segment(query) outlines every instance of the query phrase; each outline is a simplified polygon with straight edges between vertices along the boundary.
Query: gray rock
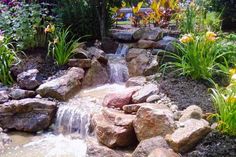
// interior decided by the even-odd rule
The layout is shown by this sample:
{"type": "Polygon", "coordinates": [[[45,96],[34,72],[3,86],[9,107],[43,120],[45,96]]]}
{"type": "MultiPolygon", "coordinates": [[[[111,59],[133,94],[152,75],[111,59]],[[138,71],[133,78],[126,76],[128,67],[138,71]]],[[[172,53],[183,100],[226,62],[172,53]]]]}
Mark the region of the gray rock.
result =
{"type": "Polygon", "coordinates": [[[36,132],[41,130],[46,129],[51,125],[56,114],[57,107],[55,102],[39,99],[35,98],[31,99],[29,98],[27,99],[17,100],[13,100],[0,105],[0,126],[4,129],[14,129],[20,131],[32,132],[36,132]]]}
{"type": "Polygon", "coordinates": [[[162,29],[161,29],[158,27],[154,28],[152,28],[146,29],[146,30],[143,34],[141,38],[141,39],[148,40],[157,41],[161,39],[162,39],[163,35],[163,33],[162,29]]]}
{"type": "Polygon", "coordinates": [[[27,98],[32,98],[36,96],[36,92],[34,91],[29,90],[17,89],[11,89],[10,93],[9,94],[10,98],[14,100],[17,100],[27,98]]]}
{"type": "Polygon", "coordinates": [[[77,48],[76,50],[75,48],[75,53],[74,57],[77,59],[88,59],[89,57],[89,52],[81,48],[77,48]]]}
{"type": "Polygon", "coordinates": [[[155,102],[161,99],[162,97],[159,93],[158,95],[156,94],[149,96],[146,101],[146,102],[151,103],[155,102]]]}
{"type": "Polygon", "coordinates": [[[159,90],[156,84],[149,84],[145,85],[132,96],[132,102],[135,103],[141,103],[146,102],[146,99],[150,96],[154,94],[158,94],[159,92],[159,90]]]}
{"type": "Polygon", "coordinates": [[[142,86],[146,84],[147,82],[146,77],[142,76],[138,76],[136,77],[132,77],[128,79],[126,83],[126,87],[138,86],[142,86]]]}
{"type": "Polygon", "coordinates": [[[145,76],[148,76],[158,73],[159,69],[159,65],[158,58],[157,56],[153,56],[152,55],[151,60],[149,64],[145,69],[143,73],[145,76]]]}
{"type": "Polygon", "coordinates": [[[88,50],[90,58],[96,59],[97,60],[101,63],[105,65],[107,65],[108,61],[108,59],[104,51],[95,47],[89,47],[88,50]]]}
{"type": "Polygon", "coordinates": [[[127,32],[119,32],[113,33],[113,37],[114,39],[128,42],[134,41],[133,36],[133,34],[134,32],[129,31],[131,32],[125,31],[127,32]]]}
{"type": "Polygon", "coordinates": [[[95,59],[93,59],[92,62],[91,67],[87,72],[84,77],[82,85],[85,87],[97,86],[98,85],[104,84],[108,82],[109,82],[109,78],[108,71],[104,65],[103,65],[95,59]]]}
{"type": "Polygon", "coordinates": [[[175,52],[176,50],[174,44],[175,42],[179,42],[178,41],[176,38],[168,36],[165,36],[162,40],[158,41],[156,45],[157,45],[156,48],[165,50],[171,52],[175,52]]]}
{"type": "Polygon", "coordinates": [[[72,67],[79,67],[83,69],[87,69],[91,67],[91,61],[92,63],[91,59],[70,59],[68,63],[69,66],[72,67]]]}
{"type": "Polygon", "coordinates": [[[132,155],[132,157],[147,157],[151,152],[157,148],[169,148],[169,147],[166,141],[163,137],[159,136],[155,137],[141,141],[134,151],[132,155]]]}
{"type": "Polygon", "coordinates": [[[4,103],[8,101],[9,99],[8,93],[10,93],[6,90],[2,90],[4,91],[0,91],[0,103],[4,103]]]}
{"type": "Polygon", "coordinates": [[[137,57],[142,54],[146,54],[147,52],[148,51],[144,49],[132,48],[128,51],[128,53],[126,57],[126,61],[129,62],[133,59],[137,57]]]}
{"type": "Polygon", "coordinates": [[[41,85],[40,86],[37,90],[37,94],[38,93],[43,97],[51,97],[60,100],[66,100],[79,88],[81,84],[80,81],[84,76],[84,70],[80,68],[74,67],[67,71],[67,73],[60,77],[47,82],[41,85]]]}
{"type": "Polygon", "coordinates": [[[34,89],[38,87],[41,83],[41,81],[39,75],[39,71],[36,69],[32,69],[30,70],[29,70],[25,72],[23,72],[18,75],[17,76],[17,82],[19,86],[23,89],[33,90],[34,89]]]}

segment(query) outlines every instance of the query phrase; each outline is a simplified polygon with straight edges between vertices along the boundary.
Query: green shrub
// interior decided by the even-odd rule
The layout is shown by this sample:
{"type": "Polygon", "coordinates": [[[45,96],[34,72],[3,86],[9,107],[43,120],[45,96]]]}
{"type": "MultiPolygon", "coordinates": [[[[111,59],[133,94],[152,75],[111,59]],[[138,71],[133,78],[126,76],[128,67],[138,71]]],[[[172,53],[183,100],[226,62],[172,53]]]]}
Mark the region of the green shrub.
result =
{"type": "Polygon", "coordinates": [[[51,55],[55,60],[57,64],[57,65],[62,66],[60,65],[65,65],[68,61],[75,53],[74,49],[75,50],[80,44],[81,43],[78,43],[79,39],[75,40],[71,39],[69,39],[69,28],[68,28],[64,30],[62,29],[59,31],[54,30],[53,26],[49,26],[47,27],[49,31],[47,31],[52,33],[51,36],[53,40],[54,41],[50,41],[48,47],[48,55],[51,55]]]}
{"type": "MultiPolygon", "coordinates": [[[[59,0],[57,3],[56,14],[58,14],[58,22],[60,23],[66,28],[70,26],[71,28],[71,32],[78,37],[82,36],[89,35],[95,38],[100,38],[100,28],[98,16],[96,9],[96,6],[92,4],[89,0],[72,0],[74,1],[68,0],[59,0]]],[[[108,11],[106,14],[106,19],[104,19],[106,22],[106,28],[109,28],[111,25],[111,21],[110,14],[108,11]]]]}
{"type": "Polygon", "coordinates": [[[212,93],[212,99],[214,103],[217,113],[210,116],[209,118],[214,118],[216,119],[218,124],[217,129],[222,132],[227,134],[236,136],[236,93],[235,74],[232,77],[234,81],[231,80],[231,84],[226,88],[222,88],[216,87],[216,89],[211,89],[212,93]]]}
{"type": "Polygon", "coordinates": [[[8,3],[0,2],[0,8],[1,12],[0,17],[0,30],[4,31],[4,35],[5,34],[10,37],[12,42],[13,41],[16,45],[15,46],[20,49],[22,50],[37,47],[42,47],[44,46],[46,42],[46,38],[43,29],[45,26],[48,20],[51,20],[51,16],[47,16],[47,11],[38,4],[33,3],[29,3],[14,1],[11,2],[13,3],[8,3]]]}
{"type": "Polygon", "coordinates": [[[6,85],[9,85],[13,83],[13,80],[10,73],[10,67],[19,60],[17,57],[16,53],[12,44],[10,42],[9,44],[9,39],[6,39],[0,32],[0,82],[1,82],[6,85]]]}
{"type": "Polygon", "coordinates": [[[221,26],[222,22],[221,18],[221,14],[217,12],[209,11],[206,7],[205,1],[204,0],[200,0],[198,1],[192,2],[189,4],[187,4],[183,5],[182,10],[180,13],[177,13],[180,15],[176,15],[176,18],[178,22],[179,28],[180,29],[182,33],[195,33],[195,34],[207,31],[215,31],[213,32],[219,31],[221,30],[221,26]]]}
{"type": "Polygon", "coordinates": [[[190,34],[184,36],[180,39],[181,43],[176,43],[176,48],[178,53],[170,53],[166,56],[174,59],[174,61],[166,63],[163,67],[171,68],[175,68],[181,75],[189,76],[195,79],[203,79],[211,81],[213,80],[213,76],[217,74],[223,74],[227,73],[229,61],[226,60],[227,55],[231,54],[235,56],[236,51],[227,51],[227,49],[224,49],[224,45],[221,45],[221,39],[217,39],[215,33],[211,32],[207,32],[206,34],[199,36],[194,36],[190,34]]]}

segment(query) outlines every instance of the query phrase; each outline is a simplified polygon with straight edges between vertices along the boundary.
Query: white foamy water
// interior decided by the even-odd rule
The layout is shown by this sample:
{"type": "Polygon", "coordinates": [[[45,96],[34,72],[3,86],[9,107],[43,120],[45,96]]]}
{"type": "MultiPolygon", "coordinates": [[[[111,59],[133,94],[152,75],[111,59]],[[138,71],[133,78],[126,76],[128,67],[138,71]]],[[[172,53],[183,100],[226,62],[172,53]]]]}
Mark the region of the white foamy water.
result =
{"type": "Polygon", "coordinates": [[[77,139],[73,139],[69,137],[66,137],[62,135],[44,135],[44,136],[37,140],[21,146],[13,148],[9,148],[4,151],[0,156],[3,157],[86,157],[87,148],[86,144],[83,140],[77,139]]]}
{"type": "Polygon", "coordinates": [[[109,63],[108,61],[110,76],[110,82],[113,83],[119,83],[126,82],[128,80],[129,76],[128,68],[125,60],[124,57],[122,57],[115,55],[110,55],[109,58],[109,63]]]}
{"type": "Polygon", "coordinates": [[[122,84],[107,84],[95,88],[85,89],[82,90],[74,97],[60,106],[57,113],[56,121],[54,127],[57,135],[51,134],[39,134],[35,135],[15,134],[13,136],[13,144],[9,146],[2,152],[0,152],[0,157],[85,157],[87,149],[86,141],[86,137],[90,135],[91,132],[90,127],[91,115],[100,112],[102,105],[102,101],[106,94],[111,93],[115,91],[120,92],[127,88],[122,84]],[[80,137],[80,139],[75,139],[71,138],[72,134],[77,137],[80,137]]]}

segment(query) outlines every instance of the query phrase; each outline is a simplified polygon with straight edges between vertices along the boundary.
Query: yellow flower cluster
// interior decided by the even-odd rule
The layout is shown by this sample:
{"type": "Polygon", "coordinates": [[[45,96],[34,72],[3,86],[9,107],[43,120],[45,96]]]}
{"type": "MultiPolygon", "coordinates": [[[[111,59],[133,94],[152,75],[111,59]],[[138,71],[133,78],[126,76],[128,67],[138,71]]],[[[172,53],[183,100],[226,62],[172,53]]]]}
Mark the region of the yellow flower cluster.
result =
{"type": "Polygon", "coordinates": [[[47,25],[47,26],[44,30],[45,33],[51,33],[55,31],[55,26],[51,24],[47,25]]]}
{"type": "Polygon", "coordinates": [[[192,35],[190,34],[185,34],[180,40],[181,43],[189,43],[194,41],[194,39],[192,35]]]}
{"type": "Polygon", "coordinates": [[[206,33],[206,40],[212,42],[214,42],[217,38],[217,37],[216,33],[212,32],[211,33],[210,31],[206,33]]]}

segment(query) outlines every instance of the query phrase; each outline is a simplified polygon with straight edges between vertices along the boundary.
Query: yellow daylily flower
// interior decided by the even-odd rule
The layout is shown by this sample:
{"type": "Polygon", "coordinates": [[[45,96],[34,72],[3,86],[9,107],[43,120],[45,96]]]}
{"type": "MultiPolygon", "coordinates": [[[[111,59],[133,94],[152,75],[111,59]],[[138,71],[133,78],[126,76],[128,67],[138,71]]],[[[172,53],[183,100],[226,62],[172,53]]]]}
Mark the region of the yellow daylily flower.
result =
{"type": "Polygon", "coordinates": [[[192,35],[191,34],[187,34],[183,36],[180,40],[181,43],[189,43],[194,41],[194,39],[192,35]]]}
{"type": "Polygon", "coordinates": [[[228,97],[224,100],[228,103],[236,103],[236,97],[234,96],[229,96],[231,97],[228,97]]]}
{"type": "Polygon", "coordinates": [[[55,31],[55,26],[51,24],[47,25],[47,26],[44,31],[46,33],[51,33],[55,31]]]}
{"type": "Polygon", "coordinates": [[[217,38],[217,34],[213,32],[208,31],[206,34],[206,39],[211,42],[214,42],[217,38]]]}
{"type": "Polygon", "coordinates": [[[232,76],[235,74],[236,74],[236,68],[231,69],[229,71],[229,75],[232,76]]]}

